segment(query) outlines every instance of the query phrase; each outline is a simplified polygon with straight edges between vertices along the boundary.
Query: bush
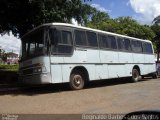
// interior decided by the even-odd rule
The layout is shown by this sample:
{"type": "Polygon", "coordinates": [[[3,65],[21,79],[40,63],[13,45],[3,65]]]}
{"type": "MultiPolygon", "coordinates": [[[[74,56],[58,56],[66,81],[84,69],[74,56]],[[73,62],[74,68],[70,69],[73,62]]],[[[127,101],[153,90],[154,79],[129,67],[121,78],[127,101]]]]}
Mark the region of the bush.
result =
{"type": "Polygon", "coordinates": [[[0,65],[0,71],[18,71],[19,65],[15,64],[17,65],[0,65]]]}

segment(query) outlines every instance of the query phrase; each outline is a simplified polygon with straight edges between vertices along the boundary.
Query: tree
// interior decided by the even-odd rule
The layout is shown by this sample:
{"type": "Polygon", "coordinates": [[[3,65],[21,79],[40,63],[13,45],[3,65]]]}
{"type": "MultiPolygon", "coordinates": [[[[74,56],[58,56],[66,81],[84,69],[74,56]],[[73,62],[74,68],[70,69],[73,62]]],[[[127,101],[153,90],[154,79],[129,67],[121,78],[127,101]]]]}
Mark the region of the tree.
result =
{"type": "Polygon", "coordinates": [[[144,39],[151,40],[155,37],[155,35],[151,28],[149,26],[145,25],[141,25],[135,20],[130,17],[120,17],[115,20],[117,21],[119,28],[118,26],[117,33],[127,35],[133,37],[144,39]]]}
{"type": "Polygon", "coordinates": [[[7,58],[7,55],[5,51],[6,50],[0,49],[0,58],[3,59],[1,60],[6,62],[7,58]]]}
{"type": "Polygon", "coordinates": [[[93,14],[95,10],[96,9],[87,4],[83,4],[81,10],[81,14],[80,18],[82,18],[78,21],[82,24],[80,25],[86,26],[90,20],[90,19],[93,14]]]}
{"type": "Polygon", "coordinates": [[[154,42],[156,45],[157,59],[158,62],[159,60],[160,55],[159,57],[160,51],[160,16],[156,16],[158,17],[154,18],[153,22],[153,26],[152,24],[151,29],[155,32],[156,36],[154,38],[154,42]]]}
{"type": "Polygon", "coordinates": [[[92,8],[92,10],[89,10],[93,12],[90,14],[90,18],[88,20],[88,24],[87,22],[86,26],[97,29],[100,29],[101,24],[106,21],[110,19],[109,15],[108,14],[108,13],[100,11],[95,8],[92,8]]]}
{"type": "Polygon", "coordinates": [[[158,25],[159,23],[160,25],[160,15],[158,16],[153,19],[153,23],[158,25]]]}
{"type": "Polygon", "coordinates": [[[78,22],[81,22],[83,15],[81,14],[86,14],[86,12],[82,12],[85,7],[81,0],[35,0],[1,0],[0,3],[0,33],[5,32],[7,32],[11,30],[15,36],[19,34],[21,36],[20,37],[33,28],[44,23],[53,22],[67,22],[67,23],[71,22],[71,18],[75,18],[78,22]]]}

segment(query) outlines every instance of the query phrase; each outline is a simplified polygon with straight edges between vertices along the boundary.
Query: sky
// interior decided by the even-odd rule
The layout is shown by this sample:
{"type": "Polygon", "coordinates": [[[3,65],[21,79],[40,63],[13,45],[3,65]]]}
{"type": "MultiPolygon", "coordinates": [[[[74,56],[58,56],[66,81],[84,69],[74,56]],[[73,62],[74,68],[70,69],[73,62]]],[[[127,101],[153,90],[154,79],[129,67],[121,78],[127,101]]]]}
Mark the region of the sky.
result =
{"type": "MultiPolygon", "coordinates": [[[[93,0],[90,2],[86,2],[89,4],[93,7],[94,7],[101,11],[107,12],[110,16],[112,18],[116,18],[122,16],[129,16],[135,19],[141,24],[146,24],[151,25],[153,20],[156,16],[160,15],[160,0],[93,0]]],[[[19,53],[20,48],[20,44],[21,44],[20,40],[16,38],[11,34],[9,35],[11,36],[5,35],[1,37],[0,35],[0,44],[1,48],[5,49],[6,52],[10,52],[12,51],[16,53],[19,53]]]]}
{"type": "Polygon", "coordinates": [[[135,19],[142,24],[151,24],[153,20],[156,16],[160,15],[160,0],[92,0],[92,2],[89,2],[87,3],[94,7],[100,10],[108,13],[112,18],[116,18],[122,16],[129,16],[135,19]]]}

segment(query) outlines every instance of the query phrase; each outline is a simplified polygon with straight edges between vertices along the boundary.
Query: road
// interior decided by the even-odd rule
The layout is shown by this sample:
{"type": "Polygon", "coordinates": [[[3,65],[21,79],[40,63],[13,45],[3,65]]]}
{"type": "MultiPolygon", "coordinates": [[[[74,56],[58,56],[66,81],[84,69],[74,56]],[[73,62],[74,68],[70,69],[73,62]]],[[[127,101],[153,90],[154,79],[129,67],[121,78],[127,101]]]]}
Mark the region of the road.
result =
{"type": "Polygon", "coordinates": [[[74,113],[74,114],[81,113],[123,113],[123,114],[134,111],[141,110],[160,110],[160,79],[150,79],[148,78],[136,83],[130,83],[127,81],[119,79],[120,80],[107,80],[99,82],[94,82],[90,83],[86,89],[75,91],[70,90],[66,84],[51,85],[38,87],[31,87],[27,89],[0,91],[0,113],[17,113],[22,114],[20,113],[31,114],[59,114],[63,113],[67,114],[74,113]]]}

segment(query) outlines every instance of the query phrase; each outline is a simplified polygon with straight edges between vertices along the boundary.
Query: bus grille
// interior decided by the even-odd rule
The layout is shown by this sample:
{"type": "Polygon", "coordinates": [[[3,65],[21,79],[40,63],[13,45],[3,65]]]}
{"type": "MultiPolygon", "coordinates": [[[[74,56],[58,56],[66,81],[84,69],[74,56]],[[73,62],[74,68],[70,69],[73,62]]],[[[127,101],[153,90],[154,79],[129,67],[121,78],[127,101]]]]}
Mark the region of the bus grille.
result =
{"type": "Polygon", "coordinates": [[[23,74],[25,75],[34,73],[33,72],[33,69],[25,69],[27,70],[23,70],[23,74]]]}

